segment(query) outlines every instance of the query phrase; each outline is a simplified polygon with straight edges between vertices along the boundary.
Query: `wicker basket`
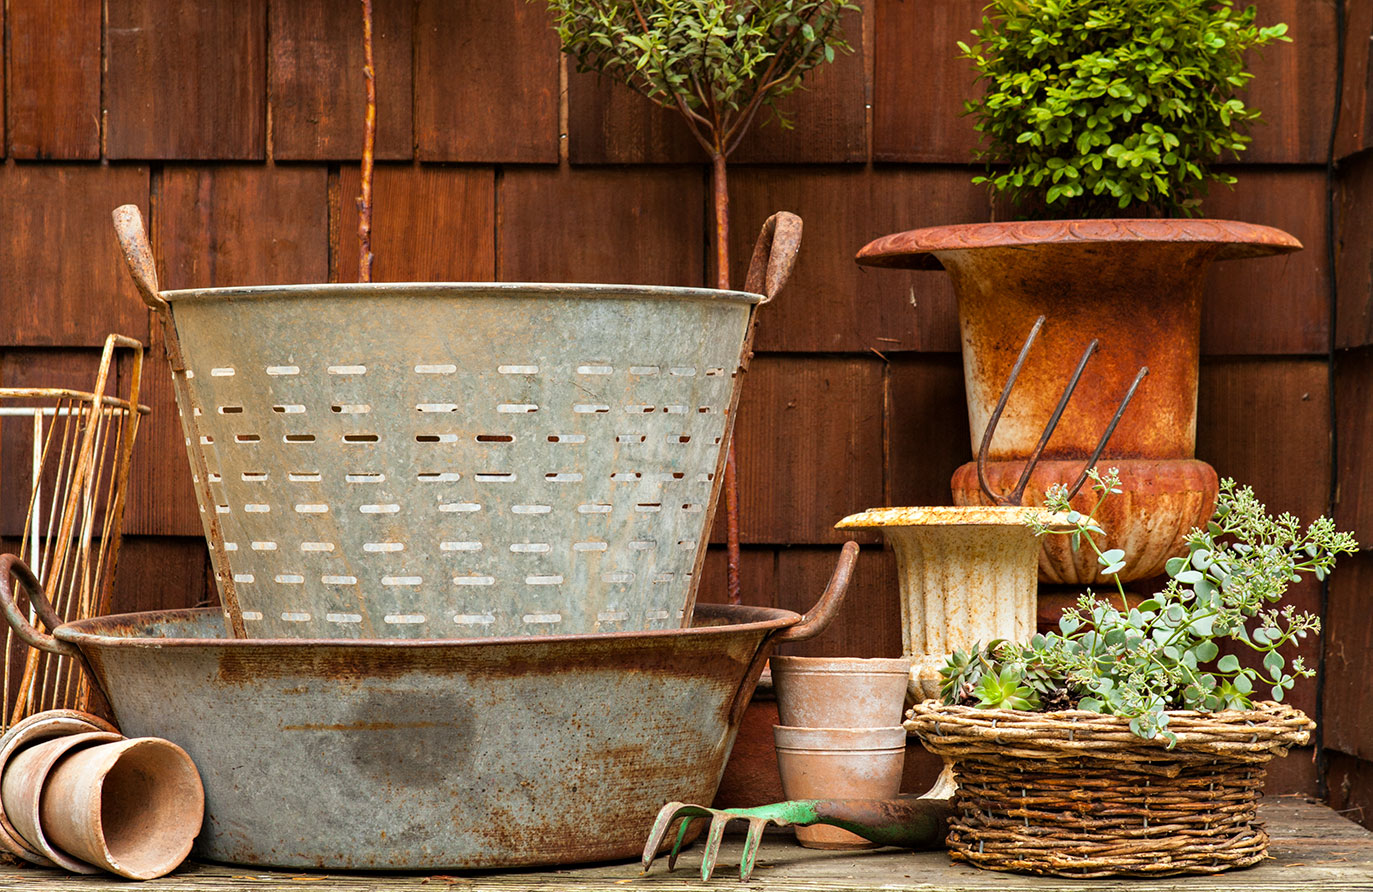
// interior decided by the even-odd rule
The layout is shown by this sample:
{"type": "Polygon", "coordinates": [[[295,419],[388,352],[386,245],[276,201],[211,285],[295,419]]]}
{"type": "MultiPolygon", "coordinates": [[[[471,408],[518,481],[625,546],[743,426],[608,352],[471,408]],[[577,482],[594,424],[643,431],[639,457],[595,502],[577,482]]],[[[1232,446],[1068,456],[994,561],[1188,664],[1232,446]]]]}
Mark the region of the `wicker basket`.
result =
{"type": "Polygon", "coordinates": [[[1173,750],[1162,739],[1144,740],[1130,733],[1127,719],[1081,711],[1031,712],[951,706],[928,700],[909,711],[905,727],[920,737],[928,749],[954,763],[959,787],[948,842],[952,857],[982,868],[1068,877],[1145,876],[1216,873],[1264,860],[1269,839],[1255,818],[1269,760],[1308,742],[1314,723],[1298,709],[1271,702],[1259,703],[1254,710],[1213,713],[1170,712],[1169,727],[1179,738],[1173,750]]]}

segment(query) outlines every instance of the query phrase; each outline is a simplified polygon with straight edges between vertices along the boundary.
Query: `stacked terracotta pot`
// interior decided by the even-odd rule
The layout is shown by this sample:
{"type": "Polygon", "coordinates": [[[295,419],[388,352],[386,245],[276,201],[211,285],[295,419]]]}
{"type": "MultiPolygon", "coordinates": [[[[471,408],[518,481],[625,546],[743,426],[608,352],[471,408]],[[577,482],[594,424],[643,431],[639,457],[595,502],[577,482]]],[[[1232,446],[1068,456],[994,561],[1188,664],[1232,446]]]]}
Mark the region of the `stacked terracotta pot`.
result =
{"type": "Polygon", "coordinates": [[[30,863],[88,875],[106,871],[131,879],[152,879],[169,873],[185,859],[200,828],[204,810],[204,793],[196,768],[182,748],[159,738],[124,739],[113,726],[95,716],[71,710],[55,710],[31,716],[14,725],[0,740],[0,840],[4,849],[30,863]]]}
{"type": "MultiPolygon", "coordinates": [[[[770,663],[781,723],[773,728],[784,795],[789,799],[883,799],[898,796],[904,766],[906,733],[900,724],[911,664],[909,659],[774,656],[770,663]]],[[[878,845],[847,831],[826,824],[794,828],[800,845],[820,849],[874,848],[878,845]]]]}

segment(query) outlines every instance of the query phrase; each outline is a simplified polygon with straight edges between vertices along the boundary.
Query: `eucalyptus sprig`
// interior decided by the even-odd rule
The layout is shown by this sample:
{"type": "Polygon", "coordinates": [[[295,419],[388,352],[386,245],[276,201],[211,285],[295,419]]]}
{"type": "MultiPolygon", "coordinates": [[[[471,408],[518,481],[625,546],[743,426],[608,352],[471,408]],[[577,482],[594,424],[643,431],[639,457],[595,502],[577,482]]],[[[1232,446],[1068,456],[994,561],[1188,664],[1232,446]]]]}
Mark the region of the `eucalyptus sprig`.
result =
{"type": "Polygon", "coordinates": [[[1256,26],[1254,6],[1235,7],[1233,0],[991,0],[972,44],[959,42],[963,55],[972,62],[986,88],[983,96],[965,104],[988,143],[980,155],[988,164],[987,174],[974,181],[1010,195],[1017,204],[1033,200],[1058,217],[1112,216],[1126,209],[1135,216],[1194,214],[1209,182],[1234,183],[1234,176],[1211,169],[1214,163],[1243,153],[1250,141],[1245,131],[1260,115],[1239,96],[1254,76],[1246,69],[1245,52],[1276,41],[1287,41],[1286,25],[1256,26]]]}
{"type": "MultiPolygon", "coordinates": [[[[1308,573],[1324,580],[1340,554],[1356,552],[1359,544],[1324,516],[1304,528],[1290,513],[1272,518],[1250,488],[1223,480],[1213,520],[1188,536],[1188,554],[1167,562],[1168,583],[1154,596],[1130,607],[1117,577],[1120,606],[1084,594],[1061,618],[1058,631],[1034,636],[1026,645],[994,641],[991,653],[955,654],[945,668],[945,702],[1024,709],[1014,701],[1033,702],[1019,688],[1030,687],[1042,702],[1063,702],[1082,710],[1128,717],[1131,730],[1140,737],[1177,741],[1168,727],[1168,709],[1211,711],[1252,708],[1260,690],[1281,701],[1297,679],[1315,674],[1298,655],[1289,662],[1281,650],[1320,630],[1320,618],[1289,605],[1278,606],[1288,586],[1308,573]],[[1261,654],[1261,668],[1246,667],[1234,653],[1220,654],[1223,640],[1261,654]]],[[[1101,550],[1095,536],[1102,532],[1094,517],[1100,499],[1091,513],[1070,515],[1070,533],[1076,541],[1090,543],[1110,576],[1118,573],[1121,555],[1101,550]]],[[[1118,483],[1114,471],[1093,478],[1099,494],[1108,495],[1118,483]]],[[[1031,520],[1042,534],[1062,532],[1031,520]]],[[[1062,510],[1065,500],[1051,498],[1052,507],[1062,510]]]]}

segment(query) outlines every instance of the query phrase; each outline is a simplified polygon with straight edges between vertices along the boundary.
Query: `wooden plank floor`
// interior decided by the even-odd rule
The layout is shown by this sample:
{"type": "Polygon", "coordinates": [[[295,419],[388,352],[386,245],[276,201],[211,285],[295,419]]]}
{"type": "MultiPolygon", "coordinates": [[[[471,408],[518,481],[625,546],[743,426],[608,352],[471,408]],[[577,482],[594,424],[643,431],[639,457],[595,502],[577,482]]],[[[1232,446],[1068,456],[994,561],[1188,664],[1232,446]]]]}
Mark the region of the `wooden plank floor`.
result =
{"type": "MultiPolygon", "coordinates": [[[[1263,804],[1262,813],[1273,841],[1270,860],[1257,867],[1209,877],[1076,881],[1038,878],[990,872],[952,863],[944,852],[913,853],[889,849],[855,854],[812,851],[796,846],[787,835],[768,835],[749,888],[764,892],[836,892],[879,889],[885,892],[1041,892],[1052,889],[1193,892],[1224,889],[1233,892],[1271,892],[1373,890],[1373,834],[1325,807],[1282,796],[1263,804]]],[[[737,887],[737,868],[741,837],[728,837],[710,884],[699,881],[699,845],[683,855],[676,871],[668,873],[662,860],[645,877],[634,862],[570,869],[448,875],[406,874],[332,874],[270,871],[215,864],[188,864],[171,876],[136,887],[161,892],[228,892],[277,890],[347,892],[434,892],[440,890],[515,892],[522,890],[589,892],[641,888],[667,892],[737,887]]],[[[51,871],[0,866],[0,888],[56,892],[92,892],[135,889],[126,881],[105,877],[71,877],[51,871]]]]}

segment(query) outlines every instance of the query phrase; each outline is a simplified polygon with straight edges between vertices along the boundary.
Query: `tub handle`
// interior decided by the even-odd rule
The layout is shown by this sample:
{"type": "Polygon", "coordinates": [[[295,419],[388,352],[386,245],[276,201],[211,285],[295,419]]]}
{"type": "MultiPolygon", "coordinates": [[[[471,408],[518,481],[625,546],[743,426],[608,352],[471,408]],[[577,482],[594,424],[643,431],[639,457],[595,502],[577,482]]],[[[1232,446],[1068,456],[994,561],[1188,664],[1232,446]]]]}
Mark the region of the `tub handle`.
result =
{"type": "Polygon", "coordinates": [[[113,210],[114,227],[132,277],[146,305],[151,309],[163,314],[169,310],[169,305],[161,296],[152,252],[141,213],[136,204],[125,204],[113,210]]]}
{"type": "Polygon", "coordinates": [[[49,634],[45,634],[33,626],[16,605],[15,591],[11,584],[11,576],[17,580],[30,605],[46,628],[55,629],[63,622],[43,595],[39,581],[25,562],[13,554],[0,555],[0,607],[9,625],[17,636],[32,647],[58,655],[70,657],[84,665],[84,660],[78,648],[67,642],[59,641],[49,634]]]}
{"type": "Polygon", "coordinates": [[[764,295],[763,303],[770,301],[782,290],[792,272],[800,245],[802,230],[802,218],[792,213],[783,211],[774,214],[766,220],[756,242],[743,289],[747,292],[764,295]]]}
{"type": "Polygon", "coordinates": [[[773,640],[777,643],[806,640],[817,636],[827,628],[843,603],[860,550],[858,544],[852,540],[844,544],[836,567],[821,597],[811,609],[807,611],[798,623],[781,631],[773,640]]]}

